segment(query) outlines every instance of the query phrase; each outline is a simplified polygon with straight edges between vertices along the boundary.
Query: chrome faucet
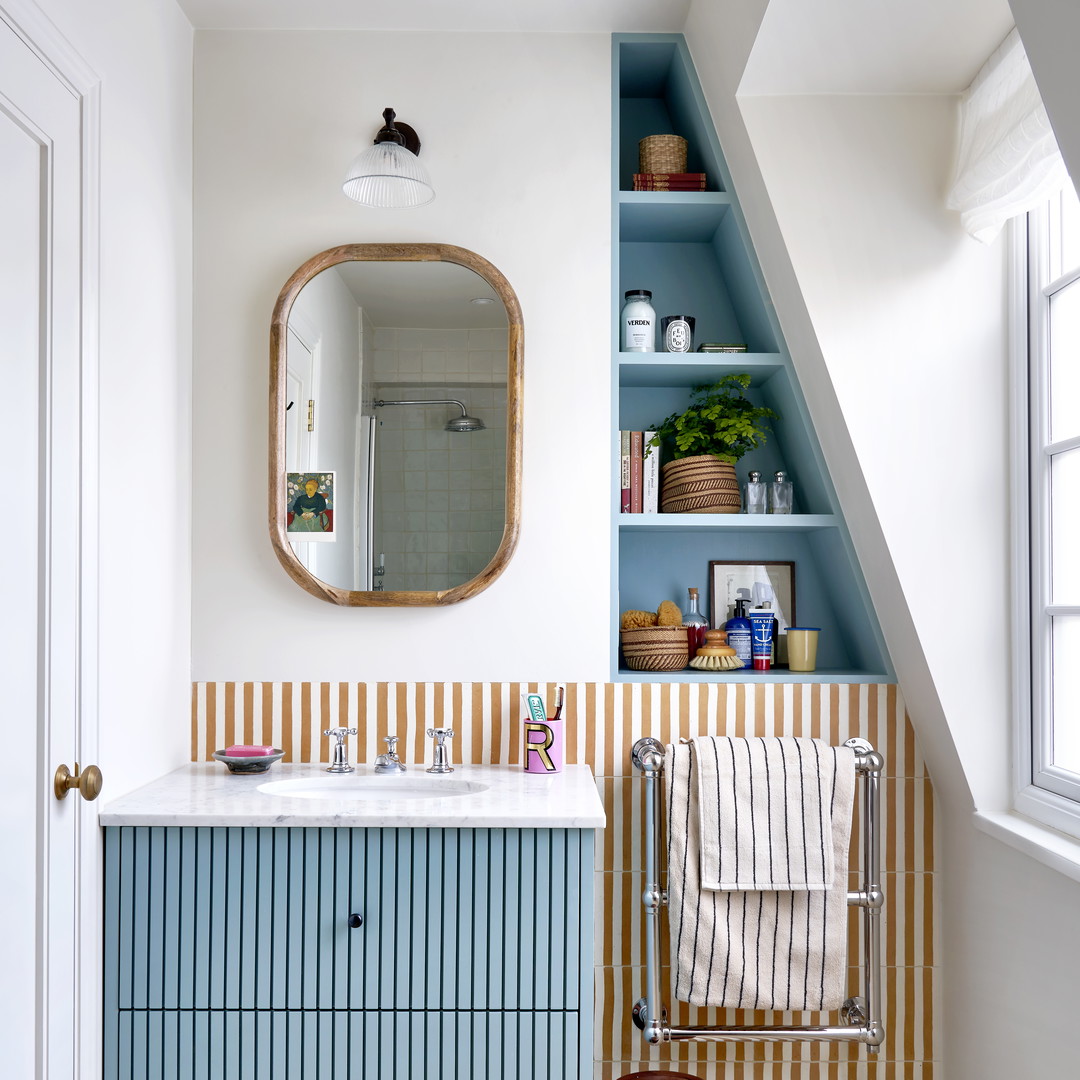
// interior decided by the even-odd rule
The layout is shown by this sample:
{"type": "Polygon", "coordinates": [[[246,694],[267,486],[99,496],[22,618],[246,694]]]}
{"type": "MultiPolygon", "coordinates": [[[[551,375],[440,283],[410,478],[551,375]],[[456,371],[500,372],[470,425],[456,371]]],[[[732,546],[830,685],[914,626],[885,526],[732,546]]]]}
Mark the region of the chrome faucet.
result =
{"type": "Polygon", "coordinates": [[[425,772],[439,774],[450,773],[454,771],[449,762],[449,755],[446,740],[454,737],[454,731],[449,728],[427,728],[427,735],[434,739],[433,756],[433,764],[425,772]]]}
{"type": "Polygon", "coordinates": [[[396,753],[396,745],[399,740],[396,735],[389,735],[383,738],[387,745],[387,752],[381,754],[376,757],[373,770],[375,774],[400,774],[406,772],[406,767],[396,753]]]}
{"type": "Polygon", "coordinates": [[[336,740],[333,745],[333,756],[331,765],[325,770],[332,773],[350,773],[355,771],[353,766],[348,763],[345,742],[346,736],[357,734],[357,728],[335,727],[323,731],[324,736],[330,737],[336,740]]]}

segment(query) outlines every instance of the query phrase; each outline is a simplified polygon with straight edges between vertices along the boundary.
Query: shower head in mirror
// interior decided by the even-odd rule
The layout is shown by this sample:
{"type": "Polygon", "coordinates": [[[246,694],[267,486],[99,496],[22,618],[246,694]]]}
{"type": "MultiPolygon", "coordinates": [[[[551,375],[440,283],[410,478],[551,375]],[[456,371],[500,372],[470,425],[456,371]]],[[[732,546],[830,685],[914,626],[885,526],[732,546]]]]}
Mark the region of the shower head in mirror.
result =
{"type": "Polygon", "coordinates": [[[444,430],[450,432],[472,432],[484,430],[485,426],[482,420],[476,417],[470,416],[463,409],[463,416],[452,418],[445,426],[444,430]]]}
{"type": "Polygon", "coordinates": [[[457,405],[461,411],[461,416],[451,419],[445,426],[444,430],[450,432],[474,432],[486,429],[483,421],[477,417],[469,416],[463,403],[456,399],[430,399],[390,400],[380,399],[373,402],[374,407],[381,407],[391,405],[405,406],[412,405],[445,405],[450,404],[457,405]]]}

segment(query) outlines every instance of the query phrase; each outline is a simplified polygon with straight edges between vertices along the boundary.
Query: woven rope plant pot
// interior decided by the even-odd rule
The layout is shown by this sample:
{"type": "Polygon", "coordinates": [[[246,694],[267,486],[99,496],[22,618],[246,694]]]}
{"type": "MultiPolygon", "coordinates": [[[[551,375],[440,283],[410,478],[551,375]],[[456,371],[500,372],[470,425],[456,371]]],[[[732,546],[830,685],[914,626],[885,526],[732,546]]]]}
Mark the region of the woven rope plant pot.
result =
{"type": "Polygon", "coordinates": [[[734,466],[709,455],[678,459],[662,466],[661,513],[739,513],[741,506],[740,490],[734,466]]]}

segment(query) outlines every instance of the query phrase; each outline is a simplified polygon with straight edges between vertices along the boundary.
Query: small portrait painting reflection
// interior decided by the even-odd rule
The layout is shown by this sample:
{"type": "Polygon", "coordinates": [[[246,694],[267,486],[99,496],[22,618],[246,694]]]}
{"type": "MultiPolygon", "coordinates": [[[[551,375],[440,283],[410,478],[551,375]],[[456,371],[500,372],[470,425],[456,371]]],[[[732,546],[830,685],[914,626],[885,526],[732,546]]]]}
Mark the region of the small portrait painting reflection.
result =
{"type": "Polygon", "coordinates": [[[288,473],[286,498],[287,516],[287,532],[297,540],[310,541],[331,541],[336,539],[334,532],[334,472],[307,472],[303,473],[288,473]]]}

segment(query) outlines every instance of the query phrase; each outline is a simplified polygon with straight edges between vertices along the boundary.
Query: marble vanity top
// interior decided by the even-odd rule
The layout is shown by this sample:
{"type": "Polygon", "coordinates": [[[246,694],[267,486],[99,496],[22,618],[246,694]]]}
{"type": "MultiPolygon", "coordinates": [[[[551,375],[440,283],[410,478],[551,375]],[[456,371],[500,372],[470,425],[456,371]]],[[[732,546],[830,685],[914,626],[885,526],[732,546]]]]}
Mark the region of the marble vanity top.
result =
{"type": "MultiPolygon", "coordinates": [[[[233,774],[217,762],[189,764],[105,805],[98,818],[102,826],[305,826],[479,828],[603,828],[606,816],[589,766],[572,764],[556,775],[526,774],[520,766],[490,765],[457,765],[446,779],[484,789],[445,797],[394,798],[395,776],[373,776],[371,766],[357,766],[355,773],[330,779],[360,778],[370,792],[364,800],[328,798],[312,799],[259,791],[260,787],[273,782],[330,777],[321,764],[279,764],[262,774],[233,774]],[[375,784],[386,785],[387,798],[370,797],[375,784]]],[[[405,779],[423,779],[436,793],[442,777],[427,776],[422,768],[405,774],[405,779]]]]}

